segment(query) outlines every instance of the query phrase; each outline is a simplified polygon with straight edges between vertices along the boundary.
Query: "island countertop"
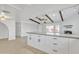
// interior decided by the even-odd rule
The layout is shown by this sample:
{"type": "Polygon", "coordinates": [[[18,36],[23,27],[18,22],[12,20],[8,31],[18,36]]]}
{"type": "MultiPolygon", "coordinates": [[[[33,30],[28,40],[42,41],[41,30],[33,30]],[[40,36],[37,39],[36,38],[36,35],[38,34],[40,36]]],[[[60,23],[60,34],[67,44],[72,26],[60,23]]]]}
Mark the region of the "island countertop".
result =
{"type": "Polygon", "coordinates": [[[25,33],[32,34],[42,35],[49,36],[60,37],[71,38],[75,39],[79,39],[79,36],[78,35],[68,34],[51,34],[41,33],[31,32],[27,32],[25,33]]]}

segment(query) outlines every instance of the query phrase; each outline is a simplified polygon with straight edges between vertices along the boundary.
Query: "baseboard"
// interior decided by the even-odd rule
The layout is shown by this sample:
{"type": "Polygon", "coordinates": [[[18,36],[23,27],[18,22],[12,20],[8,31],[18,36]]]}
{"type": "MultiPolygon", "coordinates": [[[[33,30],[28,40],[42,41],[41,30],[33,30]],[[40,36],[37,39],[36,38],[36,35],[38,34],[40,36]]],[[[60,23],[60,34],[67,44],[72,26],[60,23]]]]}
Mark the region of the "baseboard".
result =
{"type": "Polygon", "coordinates": [[[4,40],[2,39],[7,40],[10,38],[0,38],[0,40],[4,40]]]}
{"type": "Polygon", "coordinates": [[[16,36],[16,38],[20,37],[22,36],[16,36]]]}
{"type": "Polygon", "coordinates": [[[45,52],[40,50],[28,45],[25,46],[36,54],[40,54],[41,53],[42,54],[49,54],[45,52]],[[39,52],[40,52],[40,53],[36,53],[39,52]]]}

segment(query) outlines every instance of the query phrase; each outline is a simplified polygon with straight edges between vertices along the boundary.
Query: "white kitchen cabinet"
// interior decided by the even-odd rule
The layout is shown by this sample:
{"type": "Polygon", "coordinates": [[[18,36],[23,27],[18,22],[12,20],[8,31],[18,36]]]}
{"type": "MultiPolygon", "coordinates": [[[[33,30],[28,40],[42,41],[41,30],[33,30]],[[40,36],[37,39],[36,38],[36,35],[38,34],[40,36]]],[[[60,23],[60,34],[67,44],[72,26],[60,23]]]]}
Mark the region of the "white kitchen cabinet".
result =
{"type": "MultiPolygon", "coordinates": [[[[45,52],[49,53],[53,53],[50,51],[52,50],[51,46],[52,47],[52,43],[55,42],[51,37],[53,36],[47,36],[43,35],[42,37],[41,35],[41,38],[40,47],[41,45],[40,49],[45,52]]],[[[56,46],[53,47],[54,49],[55,47],[56,46]]]]}
{"type": "Polygon", "coordinates": [[[68,43],[68,38],[58,37],[49,37],[51,38],[47,40],[49,41],[47,41],[49,46],[47,47],[49,47],[49,51],[47,52],[51,53],[60,54],[65,54],[69,52],[68,49],[69,46],[68,45],[69,41],[68,43]]]}
{"type": "Polygon", "coordinates": [[[43,35],[37,35],[31,34],[27,36],[29,37],[28,38],[27,43],[28,45],[38,49],[40,50],[48,53],[50,49],[49,48],[48,41],[47,43],[48,39],[47,41],[47,36],[43,35]]]}
{"type": "Polygon", "coordinates": [[[40,50],[50,54],[79,54],[79,39],[73,38],[62,37],[54,36],[47,35],[33,34],[29,34],[28,37],[27,43],[28,45],[40,50]]]}
{"type": "Polygon", "coordinates": [[[70,53],[69,52],[69,43],[68,38],[61,37],[57,37],[58,41],[56,42],[57,44],[57,53],[66,54],[70,53]]]}
{"type": "Polygon", "coordinates": [[[50,49],[49,50],[49,45],[47,41],[48,41],[48,37],[44,35],[41,35],[40,38],[40,48],[39,49],[47,53],[48,53],[50,49]]]}
{"type": "Polygon", "coordinates": [[[27,44],[35,48],[38,48],[39,44],[38,43],[39,36],[34,34],[29,34],[27,44]]]}
{"type": "Polygon", "coordinates": [[[70,47],[69,48],[70,54],[79,54],[79,39],[70,39],[70,44],[69,45],[70,47]]]}
{"type": "Polygon", "coordinates": [[[29,45],[33,47],[38,49],[47,53],[58,54],[62,54],[66,53],[64,54],[69,53],[69,49],[68,51],[69,47],[68,43],[69,44],[68,38],[58,37],[50,36],[44,35],[40,35],[30,34],[28,40],[28,45],[29,45]]]}

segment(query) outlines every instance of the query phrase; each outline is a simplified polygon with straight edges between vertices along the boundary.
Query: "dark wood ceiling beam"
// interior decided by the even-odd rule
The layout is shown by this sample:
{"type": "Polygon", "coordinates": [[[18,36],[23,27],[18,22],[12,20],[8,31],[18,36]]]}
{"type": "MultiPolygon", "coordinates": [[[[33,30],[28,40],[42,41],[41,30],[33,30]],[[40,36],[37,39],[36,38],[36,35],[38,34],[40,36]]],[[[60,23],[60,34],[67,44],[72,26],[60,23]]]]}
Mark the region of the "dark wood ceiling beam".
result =
{"type": "Polygon", "coordinates": [[[36,18],[41,21],[41,18],[35,17],[36,18]]]}
{"type": "Polygon", "coordinates": [[[38,24],[41,24],[39,22],[34,20],[30,18],[29,20],[30,20],[38,24]]]}
{"type": "Polygon", "coordinates": [[[63,16],[61,11],[59,11],[60,16],[62,21],[64,21],[63,16]]]}
{"type": "Polygon", "coordinates": [[[53,24],[54,22],[46,13],[45,15],[53,24]]]}

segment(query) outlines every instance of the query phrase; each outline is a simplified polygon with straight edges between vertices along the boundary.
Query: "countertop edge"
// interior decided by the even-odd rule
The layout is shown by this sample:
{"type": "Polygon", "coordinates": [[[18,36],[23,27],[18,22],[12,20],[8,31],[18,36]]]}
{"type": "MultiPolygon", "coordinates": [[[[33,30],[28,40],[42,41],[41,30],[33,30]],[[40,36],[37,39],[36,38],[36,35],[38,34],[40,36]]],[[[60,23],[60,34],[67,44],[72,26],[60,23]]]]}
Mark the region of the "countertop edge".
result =
{"type": "Polygon", "coordinates": [[[54,35],[49,34],[39,33],[30,32],[26,32],[26,33],[31,34],[43,35],[48,36],[60,37],[68,38],[79,39],[79,36],[77,35],[68,35],[70,34],[66,35],[66,34],[54,35]]]}

